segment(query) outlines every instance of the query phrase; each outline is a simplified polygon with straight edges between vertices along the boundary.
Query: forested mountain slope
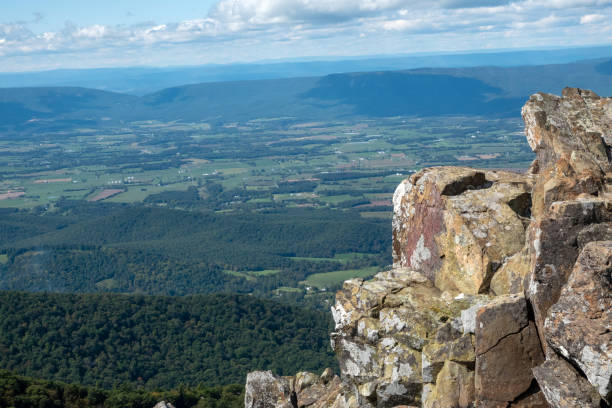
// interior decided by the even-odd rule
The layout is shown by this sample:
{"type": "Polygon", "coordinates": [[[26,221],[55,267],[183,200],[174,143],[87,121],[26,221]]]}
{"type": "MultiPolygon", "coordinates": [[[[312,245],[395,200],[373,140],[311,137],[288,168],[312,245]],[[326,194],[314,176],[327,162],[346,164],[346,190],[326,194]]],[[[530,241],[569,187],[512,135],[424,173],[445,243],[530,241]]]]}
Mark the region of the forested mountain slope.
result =
{"type": "Polygon", "coordinates": [[[78,295],[39,293],[0,292],[0,366],[26,375],[108,388],[121,384],[168,389],[182,384],[195,386],[200,383],[208,385],[242,383],[246,372],[255,369],[270,369],[287,374],[303,367],[317,371],[336,364],[329,345],[330,318],[327,313],[316,312],[240,295],[219,295],[179,297],[128,296],[122,295],[78,295]]]}

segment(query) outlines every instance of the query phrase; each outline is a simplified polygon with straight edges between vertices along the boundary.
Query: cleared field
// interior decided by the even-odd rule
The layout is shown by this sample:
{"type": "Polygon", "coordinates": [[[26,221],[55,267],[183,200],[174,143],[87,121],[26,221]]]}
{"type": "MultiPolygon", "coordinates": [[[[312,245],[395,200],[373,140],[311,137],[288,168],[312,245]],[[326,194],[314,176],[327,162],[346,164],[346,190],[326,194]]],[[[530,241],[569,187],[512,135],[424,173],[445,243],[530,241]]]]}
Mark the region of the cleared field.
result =
{"type": "Polygon", "coordinates": [[[268,270],[254,271],[250,271],[245,273],[256,276],[268,276],[277,274],[281,272],[281,270],[279,269],[266,269],[268,270]]]}
{"type": "Polygon", "coordinates": [[[56,183],[68,183],[72,181],[72,179],[70,178],[61,178],[59,179],[39,179],[34,181],[35,184],[56,183]]]}
{"type": "Polygon", "coordinates": [[[305,257],[290,257],[290,259],[297,260],[301,260],[315,262],[320,262],[324,261],[345,263],[356,259],[368,257],[370,254],[355,253],[345,253],[343,254],[337,254],[332,258],[327,258],[305,257]]]}
{"type": "Polygon", "coordinates": [[[360,214],[361,217],[366,218],[387,219],[392,219],[393,215],[394,214],[390,211],[371,212],[365,211],[361,211],[360,214]]]}
{"type": "Polygon", "coordinates": [[[95,202],[104,200],[124,192],[126,190],[122,189],[104,189],[89,199],[88,200],[88,201],[95,202]]]}
{"type": "Polygon", "coordinates": [[[223,272],[230,275],[244,278],[248,281],[255,281],[256,279],[255,277],[243,272],[236,271],[230,270],[224,270],[223,272]]]}
{"type": "Polygon", "coordinates": [[[305,282],[307,285],[316,287],[321,289],[340,284],[341,283],[346,280],[354,278],[364,278],[371,277],[381,269],[377,267],[368,267],[366,268],[351,270],[345,270],[323,273],[314,274],[309,276],[308,277],[305,282]]]}
{"type": "Polygon", "coordinates": [[[0,195],[0,200],[14,199],[25,195],[25,192],[9,192],[1,194],[0,195]]]}

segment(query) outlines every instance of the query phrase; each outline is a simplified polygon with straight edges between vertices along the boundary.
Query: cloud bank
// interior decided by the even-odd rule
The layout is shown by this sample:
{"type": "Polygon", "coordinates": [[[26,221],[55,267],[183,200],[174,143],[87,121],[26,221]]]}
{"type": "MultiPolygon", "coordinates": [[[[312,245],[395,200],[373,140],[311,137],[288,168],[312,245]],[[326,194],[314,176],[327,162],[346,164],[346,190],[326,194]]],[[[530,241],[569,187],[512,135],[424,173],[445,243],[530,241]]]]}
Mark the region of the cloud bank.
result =
{"type": "Polygon", "coordinates": [[[612,43],[612,0],[282,0],[219,0],[206,15],[183,21],[149,21],[131,25],[109,25],[97,24],[82,26],[75,22],[68,22],[60,29],[40,33],[34,29],[36,21],[0,23],[0,53],[5,71],[36,70],[76,67],[221,63],[312,56],[335,56],[512,48],[519,47],[574,46],[612,43]]]}

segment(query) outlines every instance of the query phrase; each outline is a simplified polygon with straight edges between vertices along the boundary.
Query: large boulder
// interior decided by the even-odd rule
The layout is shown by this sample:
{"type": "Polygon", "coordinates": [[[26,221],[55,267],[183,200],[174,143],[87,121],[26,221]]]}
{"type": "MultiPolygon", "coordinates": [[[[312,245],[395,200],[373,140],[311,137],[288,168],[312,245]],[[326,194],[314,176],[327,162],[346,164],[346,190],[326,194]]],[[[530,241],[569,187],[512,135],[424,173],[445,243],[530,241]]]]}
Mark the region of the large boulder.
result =
{"type": "Polygon", "coordinates": [[[285,378],[277,376],[270,371],[255,371],[247,374],[245,390],[245,408],[293,408],[290,401],[291,394],[292,390],[289,381],[285,378]]]}
{"type": "MultiPolygon", "coordinates": [[[[525,242],[525,230],[530,212],[531,200],[531,180],[529,176],[511,172],[474,170],[469,168],[436,167],[422,170],[400,184],[394,193],[393,244],[394,267],[405,267],[422,273],[440,289],[458,293],[475,294],[488,292],[490,283],[496,271],[506,263],[509,258],[523,249],[525,242]]],[[[522,288],[522,275],[514,278],[517,292],[522,288]]]]}
{"type": "Polygon", "coordinates": [[[153,407],[156,408],[175,408],[173,404],[169,402],[164,401],[160,401],[153,407]]]}
{"type": "Polygon", "coordinates": [[[360,406],[393,407],[399,405],[419,405],[432,398],[438,378],[444,379],[442,387],[447,387],[452,378],[464,384],[463,400],[473,386],[475,357],[472,332],[463,326],[474,326],[469,316],[462,318],[462,312],[477,304],[488,301],[488,296],[461,295],[457,296],[439,290],[424,276],[418,272],[406,269],[396,269],[379,273],[370,281],[355,279],[345,282],[332,310],[337,329],[332,335],[332,344],[338,358],[343,378],[347,382],[354,385],[360,406]],[[450,362],[472,367],[461,373],[450,362]]]}
{"type": "MultiPolygon", "coordinates": [[[[546,215],[532,222],[529,241],[531,257],[530,272],[525,285],[528,289],[528,295],[534,310],[535,319],[543,336],[544,321],[550,307],[556,303],[583,246],[593,239],[608,239],[612,238],[609,234],[609,224],[612,219],[612,201],[596,197],[592,198],[585,197],[579,199],[552,203],[546,215]]],[[[545,337],[541,337],[542,343],[546,345],[545,337]]]]}
{"type": "Polygon", "coordinates": [[[591,384],[584,378],[568,363],[561,358],[557,357],[553,354],[550,354],[545,362],[541,365],[533,369],[535,377],[548,403],[554,408],[601,408],[601,400],[597,392],[591,384]]]}
{"type": "Polygon", "coordinates": [[[540,93],[533,95],[523,108],[522,113],[525,123],[528,142],[538,157],[531,168],[536,177],[532,193],[532,211],[533,219],[528,230],[528,250],[530,257],[530,273],[525,281],[543,346],[548,346],[544,334],[544,321],[551,306],[556,303],[582,248],[590,241],[610,239],[612,212],[609,190],[609,184],[612,167],[610,146],[612,142],[612,99],[600,97],[590,91],[566,88],[561,96],[540,93]]]}
{"type": "Polygon", "coordinates": [[[268,371],[260,371],[252,372],[247,375],[245,394],[245,408],[357,408],[355,398],[345,397],[348,393],[339,377],[334,375],[329,367],[320,376],[309,372],[301,372],[292,377],[279,377],[268,371]]]}
{"type": "Polygon", "coordinates": [[[579,257],[567,283],[564,287],[558,301],[550,308],[545,324],[545,337],[553,349],[579,367],[599,393],[608,403],[612,403],[612,241],[595,241],[586,245],[579,257]]]}

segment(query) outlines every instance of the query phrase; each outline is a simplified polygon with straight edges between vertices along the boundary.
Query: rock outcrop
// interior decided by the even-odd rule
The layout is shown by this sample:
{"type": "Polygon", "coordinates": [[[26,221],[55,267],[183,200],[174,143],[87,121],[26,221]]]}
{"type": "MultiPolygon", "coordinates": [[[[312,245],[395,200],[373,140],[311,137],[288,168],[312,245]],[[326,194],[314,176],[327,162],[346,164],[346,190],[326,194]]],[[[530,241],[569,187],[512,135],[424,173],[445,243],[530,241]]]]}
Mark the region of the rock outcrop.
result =
{"type": "Polygon", "coordinates": [[[537,158],[526,174],[452,167],[427,168],[400,183],[394,195],[393,242],[393,269],[378,274],[371,280],[354,279],[346,281],[337,295],[332,312],[336,325],[330,339],[341,369],[341,377],[300,373],[296,377],[280,378],[268,372],[250,373],[247,382],[246,407],[420,407],[435,408],[474,407],[608,407],[612,400],[612,100],[584,90],[566,88],[562,97],[546,94],[534,94],[522,110],[528,141],[537,158]]]}
{"type": "Polygon", "coordinates": [[[355,406],[351,399],[350,392],[346,384],[342,382],[338,376],[333,374],[332,370],[328,368],[320,376],[307,372],[301,372],[292,377],[279,377],[268,371],[253,372],[248,374],[245,389],[245,408],[269,408],[273,407],[284,408],[310,407],[315,408],[322,408],[334,406],[355,406]]]}
{"type": "Polygon", "coordinates": [[[174,405],[169,402],[161,401],[155,405],[154,408],[175,408],[174,405]]]}

